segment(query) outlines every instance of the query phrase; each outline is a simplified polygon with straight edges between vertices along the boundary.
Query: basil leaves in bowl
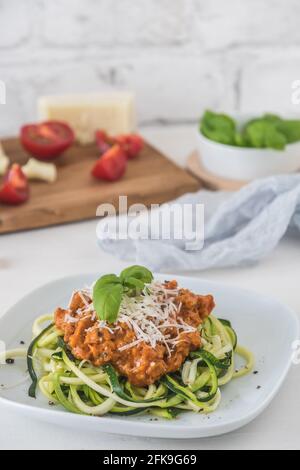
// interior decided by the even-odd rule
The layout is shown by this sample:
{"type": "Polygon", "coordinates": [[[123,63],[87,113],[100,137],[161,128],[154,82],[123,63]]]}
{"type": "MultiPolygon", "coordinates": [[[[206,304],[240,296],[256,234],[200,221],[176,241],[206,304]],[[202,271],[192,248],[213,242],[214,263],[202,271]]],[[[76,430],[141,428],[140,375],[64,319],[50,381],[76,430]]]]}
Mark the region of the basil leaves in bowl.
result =
{"type": "Polygon", "coordinates": [[[256,178],[285,173],[291,173],[300,169],[300,120],[292,119],[285,119],[273,114],[266,114],[256,117],[245,116],[234,118],[225,114],[218,114],[211,111],[206,111],[201,119],[198,134],[198,148],[203,164],[208,171],[221,177],[240,180],[252,180],[256,178]]]}

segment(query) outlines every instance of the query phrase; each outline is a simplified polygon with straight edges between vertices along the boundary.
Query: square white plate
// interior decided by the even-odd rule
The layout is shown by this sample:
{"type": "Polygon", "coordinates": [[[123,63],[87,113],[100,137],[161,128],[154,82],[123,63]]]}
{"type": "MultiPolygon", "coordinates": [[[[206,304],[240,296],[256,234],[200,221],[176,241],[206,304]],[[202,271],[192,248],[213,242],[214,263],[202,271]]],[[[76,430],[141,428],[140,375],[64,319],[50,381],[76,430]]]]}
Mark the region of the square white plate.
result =
{"type": "MultiPolygon", "coordinates": [[[[230,320],[238,335],[239,343],[252,350],[256,358],[255,370],[259,372],[233,381],[222,389],[222,400],[219,409],[211,415],[201,415],[188,412],[181,414],[175,421],[154,420],[150,416],[125,418],[105,417],[90,417],[71,414],[58,407],[50,407],[46,399],[40,396],[35,401],[27,396],[29,381],[13,388],[6,389],[0,388],[0,405],[31,418],[79,429],[83,431],[96,431],[141,436],[169,438],[192,438],[214,436],[229,432],[247,424],[261,413],[276,395],[290,368],[293,342],[299,338],[299,325],[296,315],[286,307],[275,300],[255,293],[221,284],[193,278],[174,276],[180,285],[200,294],[214,294],[217,306],[214,315],[230,320]]],[[[73,290],[92,283],[99,275],[82,275],[61,279],[37,289],[17,303],[0,321],[0,340],[5,341],[8,348],[20,347],[20,341],[30,342],[32,323],[37,316],[51,312],[58,306],[66,306],[73,290]]],[[[26,367],[24,360],[19,359],[14,365],[0,365],[0,385],[9,385],[24,379],[26,367]]],[[[156,278],[166,279],[166,276],[156,275],[156,278]]]]}

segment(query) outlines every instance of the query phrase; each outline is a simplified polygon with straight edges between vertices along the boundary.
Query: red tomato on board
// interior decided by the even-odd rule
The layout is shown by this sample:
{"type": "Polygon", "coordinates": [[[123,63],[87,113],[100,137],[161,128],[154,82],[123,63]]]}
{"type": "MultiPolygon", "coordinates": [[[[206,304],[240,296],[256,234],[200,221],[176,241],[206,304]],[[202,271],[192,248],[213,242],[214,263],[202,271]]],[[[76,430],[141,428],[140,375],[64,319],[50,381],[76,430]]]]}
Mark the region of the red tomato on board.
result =
{"type": "Polygon", "coordinates": [[[144,146],[144,141],[142,137],[138,135],[134,134],[130,134],[132,135],[121,135],[116,137],[116,141],[121,147],[129,159],[133,159],[137,157],[142,150],[144,146]]]}
{"type": "Polygon", "coordinates": [[[142,137],[136,134],[126,134],[113,137],[107,134],[107,132],[103,130],[97,130],[95,136],[96,144],[100,151],[101,155],[114,145],[117,144],[122,148],[128,159],[136,158],[144,147],[144,141],[142,137]]]}
{"type": "Polygon", "coordinates": [[[3,184],[0,190],[0,202],[10,205],[19,205],[25,202],[29,199],[29,186],[27,178],[24,174],[19,164],[14,164],[8,172],[4,178],[3,184]]]}
{"type": "Polygon", "coordinates": [[[100,151],[101,156],[115,144],[115,139],[109,136],[106,132],[102,130],[98,130],[95,134],[96,145],[100,151]]]}
{"type": "Polygon", "coordinates": [[[45,123],[24,125],[21,129],[21,133],[20,137],[23,148],[36,158],[43,161],[50,161],[56,159],[74,143],[75,138],[73,130],[65,123],[57,121],[49,121],[45,123]]]}
{"type": "Polygon", "coordinates": [[[120,179],[124,174],[126,170],[127,164],[127,160],[126,156],[120,146],[114,145],[99,158],[94,167],[92,171],[92,174],[95,178],[107,181],[116,181],[120,179]]]}

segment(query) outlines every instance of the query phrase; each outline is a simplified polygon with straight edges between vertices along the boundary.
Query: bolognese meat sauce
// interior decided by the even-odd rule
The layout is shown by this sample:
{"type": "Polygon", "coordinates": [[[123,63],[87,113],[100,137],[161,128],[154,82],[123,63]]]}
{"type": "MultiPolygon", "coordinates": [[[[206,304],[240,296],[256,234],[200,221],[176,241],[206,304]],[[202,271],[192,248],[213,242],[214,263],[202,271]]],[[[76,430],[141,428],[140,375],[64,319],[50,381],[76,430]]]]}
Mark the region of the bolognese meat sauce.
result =
{"type": "Polygon", "coordinates": [[[99,320],[93,308],[91,296],[87,290],[74,292],[68,310],[58,308],[55,313],[55,321],[57,328],[63,332],[65,341],[75,357],[80,360],[87,360],[96,366],[101,366],[107,363],[111,363],[121,375],[126,377],[133,386],[147,386],[156,382],[163,376],[179,369],[191,351],[199,349],[201,345],[201,335],[199,331],[199,326],[210,314],[215,306],[213,297],[209,295],[205,296],[197,295],[185,289],[179,289],[176,280],[162,284],[155,283],[149,287],[150,295],[144,294],[137,300],[127,299],[128,305],[122,305],[117,323],[109,324],[99,320]]]}

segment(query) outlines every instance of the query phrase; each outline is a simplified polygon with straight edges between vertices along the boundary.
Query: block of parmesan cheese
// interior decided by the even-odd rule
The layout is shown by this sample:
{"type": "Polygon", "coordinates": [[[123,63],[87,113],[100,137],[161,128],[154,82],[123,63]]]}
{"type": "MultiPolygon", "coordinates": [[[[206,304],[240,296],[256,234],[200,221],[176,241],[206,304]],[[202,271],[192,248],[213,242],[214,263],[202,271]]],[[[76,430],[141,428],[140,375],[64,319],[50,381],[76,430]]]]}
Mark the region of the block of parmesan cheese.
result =
{"type": "Polygon", "coordinates": [[[82,144],[87,144],[93,142],[95,138],[95,130],[102,129],[113,135],[131,133],[135,131],[136,127],[136,115],[135,98],[132,93],[122,92],[116,93],[106,93],[52,96],[40,97],[38,104],[39,118],[42,120],[57,120],[67,122],[74,130],[77,140],[82,144]]]}

